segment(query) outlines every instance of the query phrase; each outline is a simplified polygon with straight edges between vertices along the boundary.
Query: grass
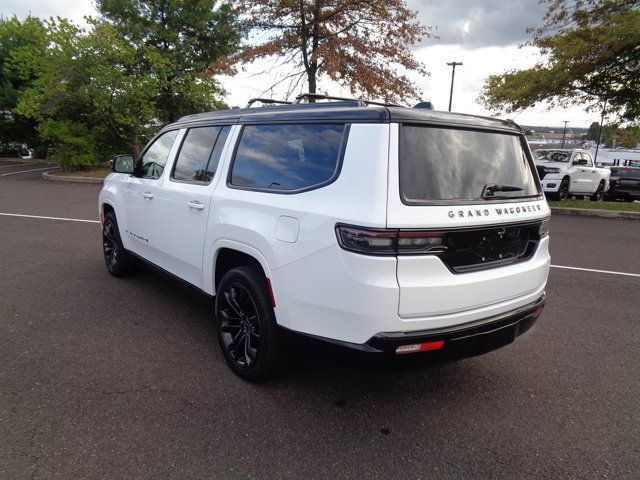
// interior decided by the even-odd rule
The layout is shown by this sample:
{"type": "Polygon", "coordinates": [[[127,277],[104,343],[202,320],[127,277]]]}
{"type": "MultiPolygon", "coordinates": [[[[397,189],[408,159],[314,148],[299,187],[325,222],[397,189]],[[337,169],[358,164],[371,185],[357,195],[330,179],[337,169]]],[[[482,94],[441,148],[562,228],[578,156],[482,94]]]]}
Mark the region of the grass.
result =
{"type": "Polygon", "coordinates": [[[62,176],[88,177],[97,178],[104,178],[113,171],[110,168],[100,167],[99,168],[89,169],[88,170],[70,171],[66,172],[62,171],[51,172],[51,175],[62,176]]]}
{"type": "Polygon", "coordinates": [[[563,202],[557,201],[548,201],[549,205],[556,208],[576,208],[589,209],[608,210],[634,212],[640,212],[640,202],[632,202],[632,203],[621,201],[609,201],[593,202],[587,199],[582,200],[580,199],[570,199],[563,202]]]}

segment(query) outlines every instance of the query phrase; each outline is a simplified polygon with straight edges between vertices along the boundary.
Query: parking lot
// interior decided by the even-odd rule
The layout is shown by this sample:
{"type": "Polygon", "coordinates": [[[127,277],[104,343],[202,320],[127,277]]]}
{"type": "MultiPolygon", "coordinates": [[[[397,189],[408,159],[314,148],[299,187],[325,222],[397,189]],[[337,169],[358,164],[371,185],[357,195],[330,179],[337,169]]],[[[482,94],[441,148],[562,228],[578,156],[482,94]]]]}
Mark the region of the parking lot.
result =
{"type": "Polygon", "coordinates": [[[317,356],[298,356],[287,375],[270,384],[254,385],[238,380],[223,362],[211,321],[212,299],[148,268],[130,279],[112,279],[104,268],[96,203],[100,185],[47,182],[40,177],[47,165],[26,161],[0,164],[0,479],[153,478],[639,478],[640,466],[640,222],[568,216],[552,217],[551,235],[552,271],[548,282],[548,304],[536,328],[507,347],[484,356],[418,370],[375,371],[317,356]]]}

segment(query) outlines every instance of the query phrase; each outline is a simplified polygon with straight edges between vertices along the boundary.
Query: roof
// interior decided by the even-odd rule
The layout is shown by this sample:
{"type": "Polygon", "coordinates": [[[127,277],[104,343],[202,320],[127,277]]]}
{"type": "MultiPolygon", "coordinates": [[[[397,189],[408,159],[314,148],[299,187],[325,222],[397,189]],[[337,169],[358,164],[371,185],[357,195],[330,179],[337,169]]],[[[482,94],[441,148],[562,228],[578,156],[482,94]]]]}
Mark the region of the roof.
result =
{"type": "Polygon", "coordinates": [[[578,152],[589,153],[587,150],[579,148],[539,148],[535,150],[538,151],[561,151],[572,152],[576,151],[578,152]]]}
{"type": "Polygon", "coordinates": [[[423,109],[393,106],[366,105],[357,101],[337,101],[339,102],[301,103],[286,105],[270,105],[254,108],[234,109],[195,114],[183,117],[169,127],[188,126],[216,123],[249,124],[271,123],[318,122],[380,123],[412,123],[441,124],[445,126],[481,128],[521,132],[520,127],[514,122],[479,116],[423,109]]]}

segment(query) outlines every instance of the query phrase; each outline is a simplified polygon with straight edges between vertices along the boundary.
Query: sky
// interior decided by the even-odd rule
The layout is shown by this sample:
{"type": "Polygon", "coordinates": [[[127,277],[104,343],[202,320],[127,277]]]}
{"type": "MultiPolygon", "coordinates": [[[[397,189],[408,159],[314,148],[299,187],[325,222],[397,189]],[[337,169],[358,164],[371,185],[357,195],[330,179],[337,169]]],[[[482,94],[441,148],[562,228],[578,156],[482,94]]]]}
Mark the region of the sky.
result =
{"type": "MultiPolygon", "coordinates": [[[[525,29],[540,25],[545,10],[535,0],[408,0],[409,7],[416,11],[422,24],[434,27],[433,33],[439,38],[427,38],[413,49],[415,56],[426,65],[430,75],[426,77],[412,77],[424,93],[424,99],[432,102],[437,110],[447,110],[451,78],[451,68],[445,63],[453,61],[464,63],[456,69],[452,111],[484,115],[491,114],[476,102],[485,80],[489,75],[501,73],[508,69],[529,67],[540,59],[536,49],[529,47],[520,47],[530,38],[525,29]]],[[[30,14],[41,17],[60,16],[82,23],[85,15],[96,15],[92,0],[3,0],[0,6],[0,15],[7,16],[15,14],[21,19],[30,14]]],[[[228,92],[227,101],[232,106],[244,106],[249,98],[264,94],[264,90],[281,77],[282,72],[263,73],[270,62],[259,62],[248,66],[233,77],[220,77],[221,83],[228,92]]],[[[543,104],[508,116],[523,125],[560,126],[566,119],[572,127],[588,127],[592,122],[600,120],[597,112],[587,113],[577,108],[547,110],[543,104]]],[[[320,81],[318,90],[335,95],[344,95],[348,93],[332,82],[320,81]]],[[[284,93],[284,84],[273,96],[284,93]]]]}

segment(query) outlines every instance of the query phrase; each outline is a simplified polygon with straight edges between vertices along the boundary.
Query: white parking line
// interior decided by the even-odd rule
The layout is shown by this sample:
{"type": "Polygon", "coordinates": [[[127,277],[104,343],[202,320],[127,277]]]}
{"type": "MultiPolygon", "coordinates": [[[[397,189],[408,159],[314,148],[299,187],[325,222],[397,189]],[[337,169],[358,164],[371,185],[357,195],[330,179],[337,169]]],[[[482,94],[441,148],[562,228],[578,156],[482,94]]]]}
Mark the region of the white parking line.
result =
{"type": "Polygon", "coordinates": [[[48,167],[44,168],[34,169],[15,172],[11,172],[2,174],[0,174],[0,177],[2,177],[19,174],[39,171],[46,170],[56,170],[60,168],[58,167],[48,167]]]}
{"type": "Polygon", "coordinates": [[[56,220],[76,222],[91,223],[101,223],[97,220],[77,219],[73,218],[53,217],[46,216],[28,215],[22,214],[4,213],[0,212],[0,216],[18,217],[31,218],[52,220],[56,220]]]}
{"type": "Polygon", "coordinates": [[[628,276],[635,277],[640,277],[640,274],[622,272],[614,271],[603,270],[584,268],[567,266],[555,265],[551,265],[552,268],[564,269],[582,271],[600,273],[618,275],[628,276]]]}
{"type": "Polygon", "coordinates": [[[32,162],[30,163],[14,164],[8,165],[4,165],[0,166],[0,168],[4,168],[17,167],[23,166],[34,165],[38,163],[36,162],[32,162]]]}

